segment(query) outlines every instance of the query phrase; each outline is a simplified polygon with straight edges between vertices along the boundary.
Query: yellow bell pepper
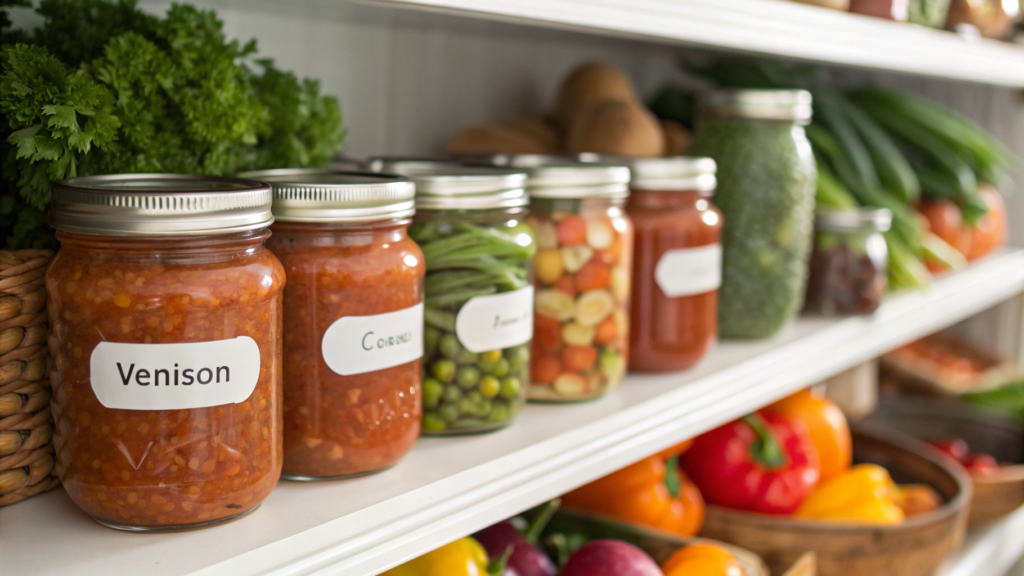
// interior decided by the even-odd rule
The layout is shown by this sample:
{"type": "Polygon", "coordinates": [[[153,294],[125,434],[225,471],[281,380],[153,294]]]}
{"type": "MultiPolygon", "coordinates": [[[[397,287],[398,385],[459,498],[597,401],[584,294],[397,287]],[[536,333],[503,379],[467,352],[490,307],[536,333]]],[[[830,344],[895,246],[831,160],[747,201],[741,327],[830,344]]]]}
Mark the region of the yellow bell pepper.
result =
{"type": "Polygon", "coordinates": [[[885,525],[898,524],[903,522],[905,514],[895,501],[897,489],[888,472],[880,466],[872,464],[860,464],[849,469],[838,476],[817,486],[806,499],[797,511],[794,516],[809,519],[851,522],[885,525]]]}
{"type": "Polygon", "coordinates": [[[474,539],[467,537],[448,544],[401,565],[384,572],[381,576],[487,576],[488,556],[483,547],[474,539]]]}

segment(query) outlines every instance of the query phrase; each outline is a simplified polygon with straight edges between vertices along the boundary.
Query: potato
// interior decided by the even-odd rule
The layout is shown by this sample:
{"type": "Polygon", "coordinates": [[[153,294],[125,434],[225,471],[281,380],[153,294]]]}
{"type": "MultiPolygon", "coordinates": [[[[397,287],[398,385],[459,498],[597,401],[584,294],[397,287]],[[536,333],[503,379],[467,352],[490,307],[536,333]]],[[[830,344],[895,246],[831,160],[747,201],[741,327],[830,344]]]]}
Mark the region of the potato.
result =
{"type": "Polygon", "coordinates": [[[590,152],[604,154],[644,157],[662,156],[665,151],[665,136],[659,123],[652,113],[641,104],[636,102],[610,100],[594,103],[574,119],[567,132],[566,139],[566,150],[570,153],[590,152]]]}
{"type": "Polygon", "coordinates": [[[446,152],[461,154],[493,154],[497,153],[518,154],[547,154],[559,152],[559,138],[557,132],[539,120],[522,120],[503,124],[470,126],[461,130],[451,137],[446,146],[446,152]]]}
{"type": "Polygon", "coordinates": [[[577,67],[564,80],[558,97],[553,117],[555,123],[565,129],[569,127],[575,118],[593,103],[608,100],[615,100],[631,102],[640,102],[631,82],[623,72],[613,66],[599,62],[590,62],[577,67]]]}
{"type": "Polygon", "coordinates": [[[664,155],[668,157],[685,155],[691,141],[691,135],[683,125],[678,122],[672,120],[662,119],[661,126],[665,139],[665,150],[664,155]]]}

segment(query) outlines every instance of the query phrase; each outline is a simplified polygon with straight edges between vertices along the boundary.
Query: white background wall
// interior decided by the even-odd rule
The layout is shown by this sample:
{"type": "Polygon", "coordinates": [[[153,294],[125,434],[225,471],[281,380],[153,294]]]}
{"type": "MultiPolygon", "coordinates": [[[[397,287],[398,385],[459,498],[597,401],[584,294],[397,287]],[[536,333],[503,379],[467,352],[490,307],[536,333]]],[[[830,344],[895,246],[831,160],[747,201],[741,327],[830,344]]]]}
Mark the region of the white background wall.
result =
{"type": "MultiPolygon", "coordinates": [[[[606,60],[626,70],[646,97],[666,81],[679,78],[678,59],[698,53],[697,49],[543,29],[357,3],[350,0],[190,0],[201,6],[215,8],[225,22],[227,35],[241,39],[258,38],[261,55],[275,58],[280,66],[304,76],[320,78],[325,91],[339,96],[349,131],[346,153],[355,156],[378,154],[424,154],[438,152],[449,135],[463,125],[541,115],[551,106],[561,78],[578,63],[591,59],[606,60]]],[[[836,69],[833,76],[842,83],[876,82],[908,89],[950,105],[978,120],[1024,158],[1024,120],[1020,90],[849,69],[836,69]]],[[[1022,193],[1009,198],[1014,244],[1024,245],[1024,169],[1014,170],[1022,193]]],[[[166,10],[169,1],[140,0],[144,9],[158,13],[166,10]]]]}

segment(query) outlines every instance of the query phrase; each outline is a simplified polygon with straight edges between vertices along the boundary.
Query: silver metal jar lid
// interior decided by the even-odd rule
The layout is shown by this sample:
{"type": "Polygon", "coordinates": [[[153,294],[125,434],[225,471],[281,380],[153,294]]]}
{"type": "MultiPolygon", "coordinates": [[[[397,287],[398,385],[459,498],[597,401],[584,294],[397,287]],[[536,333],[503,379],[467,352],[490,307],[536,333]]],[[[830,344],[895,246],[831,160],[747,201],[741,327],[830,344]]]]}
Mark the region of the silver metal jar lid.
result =
{"type": "Polygon", "coordinates": [[[434,169],[442,169],[446,167],[461,166],[462,164],[458,159],[426,156],[375,156],[367,159],[365,164],[367,169],[373,172],[381,172],[395,174],[404,174],[404,172],[413,170],[420,171],[434,169]]]}
{"type": "Polygon", "coordinates": [[[430,165],[424,164],[398,163],[393,165],[384,165],[384,169],[393,170],[409,178],[416,184],[416,208],[430,210],[468,210],[526,207],[529,202],[525,187],[526,173],[494,168],[461,166],[450,164],[430,165]]]}
{"type": "Polygon", "coordinates": [[[624,199],[629,196],[630,169],[623,165],[614,166],[602,164],[581,162],[578,158],[547,155],[493,155],[491,161],[498,165],[523,169],[528,175],[527,188],[532,198],[568,198],[572,199],[595,198],[624,199]]]}
{"type": "Polygon", "coordinates": [[[702,106],[703,111],[717,117],[735,117],[776,120],[790,120],[803,124],[810,123],[812,115],[812,94],[805,90],[717,90],[703,95],[702,106]]]}
{"type": "Polygon", "coordinates": [[[863,208],[844,210],[817,210],[815,217],[815,227],[820,230],[841,232],[846,231],[872,231],[883,232],[888,231],[891,227],[893,215],[889,209],[883,208],[863,208]]]}
{"type": "Polygon", "coordinates": [[[709,192],[715,190],[717,165],[712,158],[679,156],[671,157],[625,157],[585,153],[579,155],[580,161],[608,165],[624,165],[630,168],[631,175],[630,188],[634,190],[671,191],[688,191],[709,192]]]}
{"type": "Polygon", "coordinates": [[[267,227],[273,222],[270,186],[261,182],[237,178],[174,174],[124,174],[81,177],[62,180],[53,184],[49,223],[56,229],[74,233],[123,236],[199,235],[232,233],[267,227]]]}
{"type": "Polygon", "coordinates": [[[366,172],[334,172],[323,169],[278,169],[243,172],[238,176],[269,183],[273,189],[273,212],[276,219],[283,222],[307,222],[316,223],[376,221],[411,217],[415,212],[415,187],[409,179],[397,175],[366,172]]]}

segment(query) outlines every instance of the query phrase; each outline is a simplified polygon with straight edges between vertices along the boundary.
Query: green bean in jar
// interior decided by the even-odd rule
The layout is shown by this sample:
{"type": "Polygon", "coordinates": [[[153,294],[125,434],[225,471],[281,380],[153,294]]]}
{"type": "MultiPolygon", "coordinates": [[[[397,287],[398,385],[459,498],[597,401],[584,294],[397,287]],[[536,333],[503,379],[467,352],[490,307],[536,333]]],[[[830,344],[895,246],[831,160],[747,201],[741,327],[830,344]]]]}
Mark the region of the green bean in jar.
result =
{"type": "Polygon", "coordinates": [[[382,165],[382,171],[400,173],[413,179],[417,188],[417,215],[408,235],[421,246],[426,264],[424,319],[423,433],[429,435],[472,433],[496,429],[510,424],[521,407],[530,371],[530,342],[533,331],[533,292],[530,270],[536,250],[533,233],[524,220],[527,200],[524,188],[525,175],[511,171],[443,166],[404,166],[400,162],[382,165]]]}

